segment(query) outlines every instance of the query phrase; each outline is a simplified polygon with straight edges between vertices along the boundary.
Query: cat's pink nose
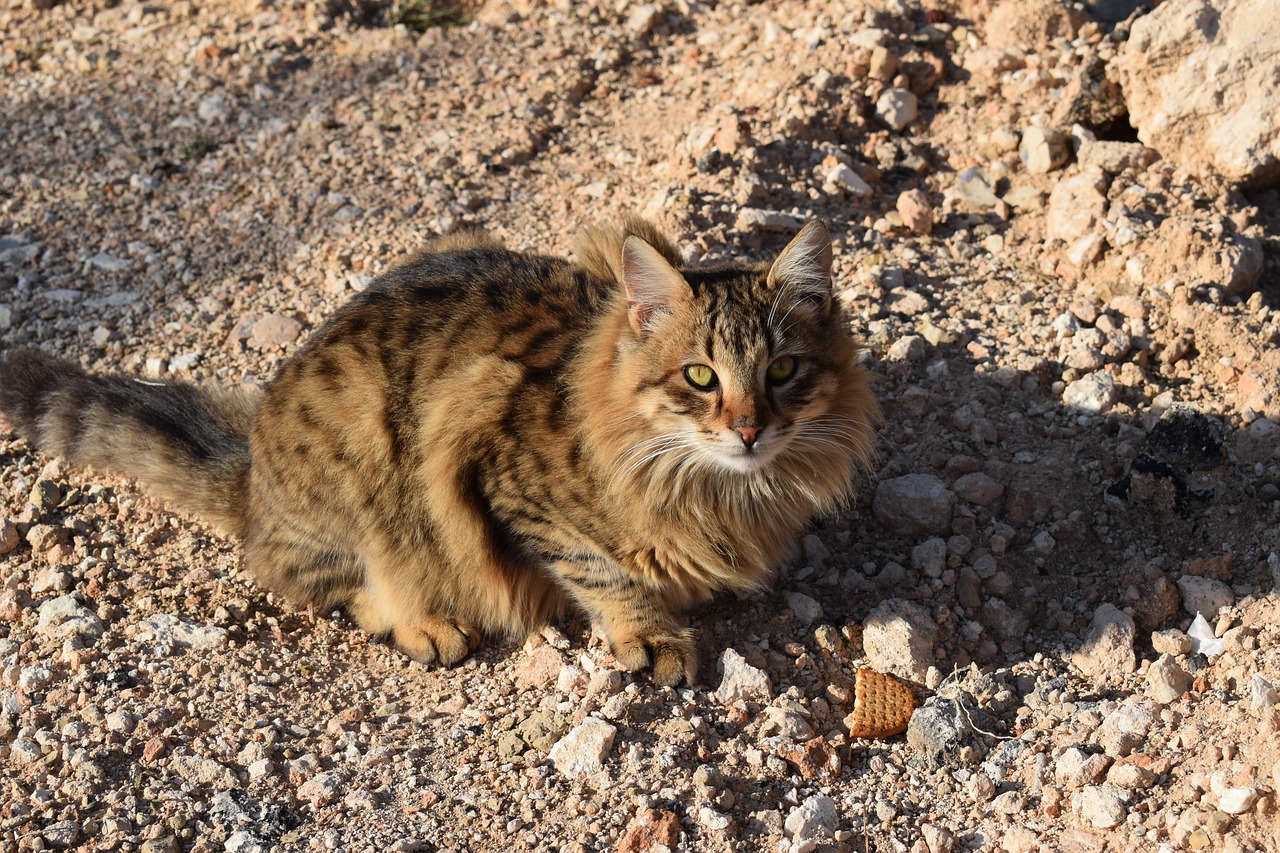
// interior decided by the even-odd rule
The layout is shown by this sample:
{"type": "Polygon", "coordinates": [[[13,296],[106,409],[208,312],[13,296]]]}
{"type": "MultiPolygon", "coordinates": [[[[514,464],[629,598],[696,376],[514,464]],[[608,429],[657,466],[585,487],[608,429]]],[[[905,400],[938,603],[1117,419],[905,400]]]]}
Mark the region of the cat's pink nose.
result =
{"type": "Polygon", "coordinates": [[[762,427],[755,425],[741,425],[733,427],[734,431],[740,435],[746,448],[751,449],[756,441],[758,435],[762,427]]]}

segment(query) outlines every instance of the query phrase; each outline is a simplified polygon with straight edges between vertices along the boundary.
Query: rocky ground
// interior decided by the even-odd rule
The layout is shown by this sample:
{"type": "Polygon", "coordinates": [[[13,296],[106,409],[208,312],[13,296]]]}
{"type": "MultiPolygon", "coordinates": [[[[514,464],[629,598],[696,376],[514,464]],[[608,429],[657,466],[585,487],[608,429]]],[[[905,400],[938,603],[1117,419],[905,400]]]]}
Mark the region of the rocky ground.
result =
{"type": "Polygon", "coordinates": [[[1072,8],[1053,0],[706,3],[487,2],[470,23],[418,33],[386,25],[385,9],[305,0],[54,5],[10,0],[0,14],[0,326],[6,344],[39,344],[99,369],[235,383],[260,381],[342,300],[438,234],[480,225],[520,248],[564,254],[579,225],[641,210],[677,237],[691,261],[775,252],[807,217],[825,217],[837,238],[837,287],[868,350],[886,416],[878,463],[847,512],[818,522],[768,594],[720,599],[690,615],[703,646],[702,685],[672,691],[620,672],[583,622],[567,621],[521,644],[491,643],[455,670],[424,669],[330,615],[295,612],[251,583],[234,544],[152,502],[130,484],[69,469],[0,431],[0,850],[779,850],[1043,851],[1280,849],[1280,762],[1280,223],[1274,105],[1263,98],[1276,63],[1263,0],[1168,0],[1143,18],[1119,0],[1072,8]],[[865,664],[911,681],[923,701],[905,737],[872,742],[848,737],[854,669],[865,664]]]}

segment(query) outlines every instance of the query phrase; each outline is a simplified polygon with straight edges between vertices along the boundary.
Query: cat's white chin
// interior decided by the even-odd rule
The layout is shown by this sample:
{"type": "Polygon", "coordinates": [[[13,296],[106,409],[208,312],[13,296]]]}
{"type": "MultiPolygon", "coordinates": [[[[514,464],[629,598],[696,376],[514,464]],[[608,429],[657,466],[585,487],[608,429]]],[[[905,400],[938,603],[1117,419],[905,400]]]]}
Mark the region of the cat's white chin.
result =
{"type": "Polygon", "coordinates": [[[756,473],[765,469],[776,457],[782,446],[776,442],[768,445],[758,445],[754,448],[749,450],[741,446],[731,449],[717,448],[713,454],[716,461],[723,467],[738,473],[756,473]]]}

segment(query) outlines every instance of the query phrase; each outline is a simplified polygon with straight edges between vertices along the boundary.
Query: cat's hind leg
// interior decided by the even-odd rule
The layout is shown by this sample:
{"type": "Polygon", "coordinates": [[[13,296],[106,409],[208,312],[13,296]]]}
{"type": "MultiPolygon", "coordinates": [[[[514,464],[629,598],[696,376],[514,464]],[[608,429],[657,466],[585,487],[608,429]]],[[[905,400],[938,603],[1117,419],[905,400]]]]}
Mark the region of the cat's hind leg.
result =
{"type": "Polygon", "coordinates": [[[396,647],[415,660],[425,664],[453,665],[466,658],[479,644],[482,635],[475,625],[454,610],[440,593],[447,590],[447,584],[434,572],[430,556],[395,547],[373,547],[365,553],[366,570],[362,586],[353,595],[346,609],[363,628],[375,634],[389,634],[396,647]]]}

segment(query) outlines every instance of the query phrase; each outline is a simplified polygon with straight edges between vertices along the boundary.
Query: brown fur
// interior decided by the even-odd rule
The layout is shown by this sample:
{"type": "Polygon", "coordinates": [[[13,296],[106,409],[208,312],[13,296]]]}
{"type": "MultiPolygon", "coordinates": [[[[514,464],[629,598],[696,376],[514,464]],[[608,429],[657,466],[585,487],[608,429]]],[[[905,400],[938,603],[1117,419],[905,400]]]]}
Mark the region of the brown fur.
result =
{"type": "Polygon", "coordinates": [[[719,590],[758,586],[814,514],[829,511],[848,495],[855,467],[868,459],[876,409],[856,360],[858,350],[830,291],[830,239],[820,222],[809,225],[773,264],[682,269],[675,248],[646,222],[630,219],[621,230],[589,230],[578,244],[579,262],[512,252],[481,234],[451,238],[411,264],[387,274],[337,312],[278,373],[258,403],[244,395],[174,384],[156,389],[122,377],[96,378],[33,351],[17,352],[0,364],[0,406],[23,434],[76,462],[137,475],[165,498],[204,514],[244,538],[246,563],[263,583],[302,604],[346,608],[367,631],[391,634],[398,646],[420,661],[455,663],[485,634],[528,632],[567,604],[585,609],[608,637],[615,656],[629,670],[652,666],[657,682],[674,684],[695,679],[693,640],[673,614],[719,590]],[[715,387],[698,388],[687,375],[690,364],[714,369],[715,387]]]}

